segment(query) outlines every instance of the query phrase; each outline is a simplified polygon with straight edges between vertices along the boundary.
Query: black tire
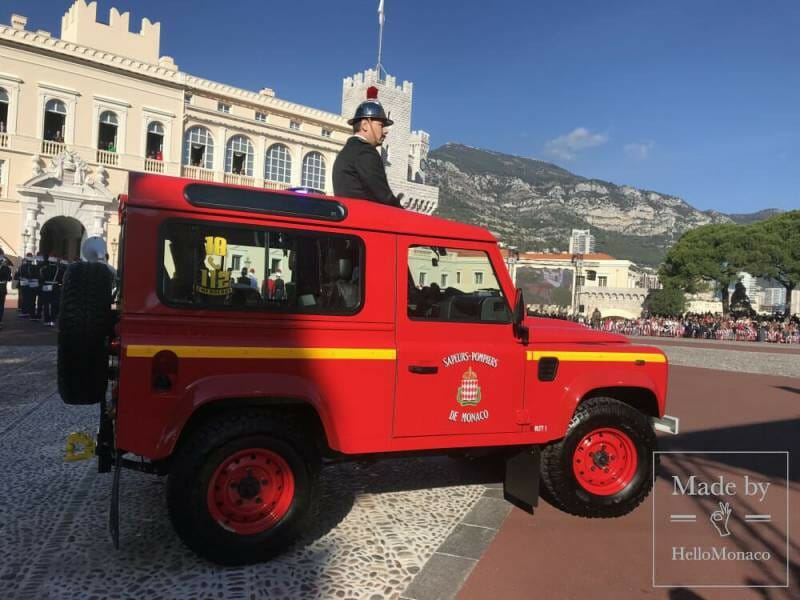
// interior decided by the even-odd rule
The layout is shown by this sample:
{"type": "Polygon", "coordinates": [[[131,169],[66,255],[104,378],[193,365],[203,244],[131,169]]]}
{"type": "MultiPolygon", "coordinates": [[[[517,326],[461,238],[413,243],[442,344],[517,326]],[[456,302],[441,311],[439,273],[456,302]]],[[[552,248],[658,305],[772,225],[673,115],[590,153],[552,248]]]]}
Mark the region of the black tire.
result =
{"type": "MultiPolygon", "coordinates": [[[[647,415],[613,398],[597,397],[581,403],[574,414],[564,438],[547,446],[542,454],[541,479],[544,497],[558,508],[568,513],[591,518],[608,518],[622,516],[634,510],[649,495],[653,482],[653,452],[657,447],[656,437],[647,415]],[[629,458],[635,455],[635,464],[631,462],[629,476],[620,478],[618,482],[606,481],[609,493],[595,493],[599,488],[590,489],[590,485],[578,479],[573,468],[573,457],[580,442],[590,434],[599,435],[600,430],[606,430],[606,436],[609,429],[620,433],[619,438],[626,439],[633,446],[629,458]]],[[[604,449],[598,458],[604,464],[610,459],[604,449]]],[[[586,464],[595,471],[597,463],[593,460],[586,464]]]]}
{"type": "MultiPolygon", "coordinates": [[[[200,556],[222,565],[239,565],[265,561],[290,547],[313,523],[317,513],[319,500],[319,456],[307,433],[288,417],[263,411],[240,411],[216,417],[198,428],[175,453],[170,466],[167,487],[167,501],[170,518],[178,534],[187,546],[200,556]],[[252,449],[279,456],[291,470],[294,491],[285,513],[267,529],[253,533],[236,532],[234,523],[224,527],[211,513],[209,496],[213,483],[218,483],[219,467],[243,451],[252,449]]],[[[266,484],[257,494],[268,493],[266,484]]]]}
{"type": "Polygon", "coordinates": [[[112,274],[104,263],[78,262],[72,265],[66,270],[61,295],[61,303],[58,327],[57,376],[59,393],[66,404],[77,405],[97,404],[104,399],[108,382],[108,350],[107,339],[111,333],[111,306],[112,274]]]}

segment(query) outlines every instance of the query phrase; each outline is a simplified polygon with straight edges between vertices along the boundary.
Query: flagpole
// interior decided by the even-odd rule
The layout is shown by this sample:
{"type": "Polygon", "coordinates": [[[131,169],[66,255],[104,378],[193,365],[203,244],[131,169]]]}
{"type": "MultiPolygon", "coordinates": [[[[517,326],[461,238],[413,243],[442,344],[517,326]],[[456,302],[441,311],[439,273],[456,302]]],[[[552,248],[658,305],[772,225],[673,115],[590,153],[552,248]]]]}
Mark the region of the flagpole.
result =
{"type": "Polygon", "coordinates": [[[381,70],[383,69],[381,61],[382,53],[382,41],[384,20],[384,16],[383,7],[385,1],[381,0],[379,6],[378,12],[379,16],[379,28],[378,51],[378,55],[376,67],[377,74],[380,81],[381,79],[381,70]]]}

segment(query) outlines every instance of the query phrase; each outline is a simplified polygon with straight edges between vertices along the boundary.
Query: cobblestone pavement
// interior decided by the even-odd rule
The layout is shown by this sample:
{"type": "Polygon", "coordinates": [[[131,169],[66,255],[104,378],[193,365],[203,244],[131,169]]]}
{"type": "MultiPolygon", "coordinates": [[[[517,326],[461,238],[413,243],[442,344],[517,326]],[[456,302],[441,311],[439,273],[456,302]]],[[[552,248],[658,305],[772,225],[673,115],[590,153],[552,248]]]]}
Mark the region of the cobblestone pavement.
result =
{"type": "Polygon", "coordinates": [[[316,531],[310,532],[307,544],[267,564],[223,569],[199,559],[182,545],[168,521],[164,497],[164,479],[125,470],[121,484],[121,550],[114,551],[107,532],[111,477],[96,473],[96,461],[63,464],[64,442],[69,431],[96,431],[97,407],[64,406],[54,387],[55,349],[51,347],[0,347],[0,453],[3,457],[6,484],[0,492],[0,597],[8,599],[91,597],[204,598],[390,598],[399,596],[417,572],[484,493],[483,482],[497,477],[464,467],[445,457],[411,459],[337,465],[324,470],[322,512],[316,531]]]}
{"type": "MultiPolygon", "coordinates": [[[[453,541],[452,535],[464,531],[484,495],[497,497],[498,474],[465,467],[445,457],[392,460],[375,463],[351,463],[325,468],[323,480],[323,510],[315,531],[310,532],[306,544],[266,564],[224,569],[199,559],[178,540],[168,520],[164,498],[164,479],[125,470],[121,487],[121,549],[114,552],[106,530],[111,476],[97,474],[95,461],[62,463],[66,434],[74,430],[95,431],[98,407],[66,407],[55,390],[55,349],[51,346],[2,346],[0,352],[0,454],[3,458],[5,484],[0,491],[0,592],[1,598],[254,598],[398,598],[434,553],[453,541]]],[[[798,356],[719,349],[665,346],[671,362],[690,366],[800,376],[798,356]]]]}

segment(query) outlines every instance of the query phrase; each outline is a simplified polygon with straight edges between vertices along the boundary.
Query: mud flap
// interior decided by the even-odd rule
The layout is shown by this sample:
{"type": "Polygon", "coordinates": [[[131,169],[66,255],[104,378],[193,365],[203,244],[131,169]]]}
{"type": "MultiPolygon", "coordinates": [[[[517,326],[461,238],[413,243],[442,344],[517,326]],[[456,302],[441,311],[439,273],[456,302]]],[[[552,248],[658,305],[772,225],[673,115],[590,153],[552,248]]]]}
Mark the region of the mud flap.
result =
{"type": "Polygon", "coordinates": [[[121,458],[118,451],[114,453],[114,468],[110,507],[109,514],[109,531],[115,549],[119,549],[119,491],[121,471],[122,469],[121,462],[121,458]]]}
{"type": "Polygon", "coordinates": [[[539,446],[530,446],[520,449],[517,453],[510,454],[506,460],[504,484],[504,498],[509,502],[533,515],[534,509],[538,504],[541,451],[539,446]]]}

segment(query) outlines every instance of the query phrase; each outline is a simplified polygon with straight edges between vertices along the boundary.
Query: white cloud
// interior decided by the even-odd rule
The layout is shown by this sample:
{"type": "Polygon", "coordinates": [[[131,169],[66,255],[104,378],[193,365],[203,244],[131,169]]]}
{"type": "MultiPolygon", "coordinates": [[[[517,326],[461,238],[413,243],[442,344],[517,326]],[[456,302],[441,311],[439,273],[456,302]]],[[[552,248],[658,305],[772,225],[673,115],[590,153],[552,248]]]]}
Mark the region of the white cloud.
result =
{"type": "Polygon", "coordinates": [[[608,137],[606,134],[594,133],[583,127],[579,127],[569,133],[556,138],[547,142],[545,148],[547,153],[565,160],[573,160],[577,152],[585,149],[602,145],[608,141],[608,137]]]}
{"type": "Polygon", "coordinates": [[[648,158],[650,151],[655,146],[654,142],[650,141],[645,143],[629,143],[624,146],[624,151],[627,157],[636,160],[644,160],[648,158]]]}

